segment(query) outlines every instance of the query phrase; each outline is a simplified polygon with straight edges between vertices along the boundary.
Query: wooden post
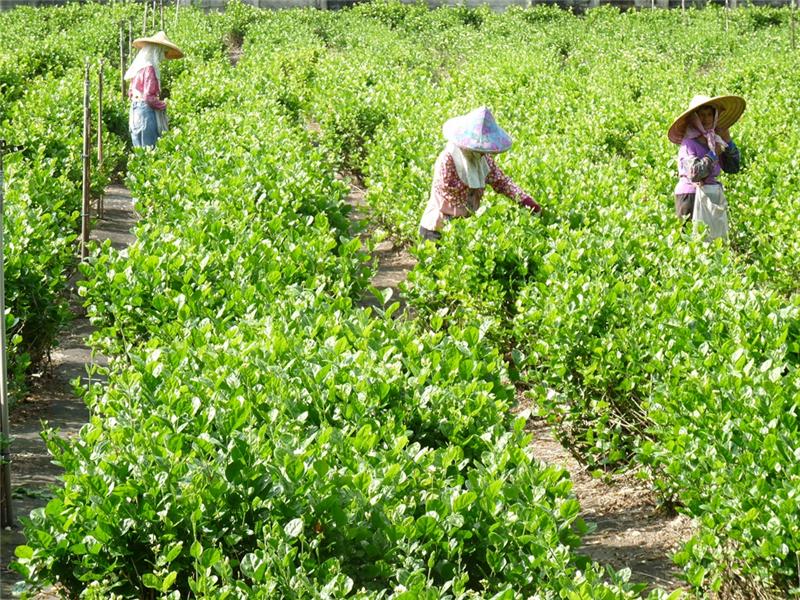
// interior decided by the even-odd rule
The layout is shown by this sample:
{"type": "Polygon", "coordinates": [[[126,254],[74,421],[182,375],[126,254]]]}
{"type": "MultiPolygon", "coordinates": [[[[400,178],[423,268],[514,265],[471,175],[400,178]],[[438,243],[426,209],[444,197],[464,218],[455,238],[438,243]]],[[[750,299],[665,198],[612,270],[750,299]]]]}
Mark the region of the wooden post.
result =
{"type": "Polygon", "coordinates": [[[119,50],[120,72],[120,88],[123,101],[126,99],[125,81],[124,77],[126,70],[124,48],[124,32],[121,25],[119,32],[119,50]]]}
{"type": "MultiPolygon", "coordinates": [[[[103,110],[103,59],[100,58],[98,68],[98,87],[97,116],[97,168],[102,170],[103,164],[103,110]]],[[[104,218],[104,198],[102,192],[97,203],[98,217],[104,218]]]]}
{"type": "Polygon", "coordinates": [[[89,227],[89,202],[90,180],[90,139],[91,135],[90,126],[90,104],[89,106],[90,95],[89,60],[85,59],[85,66],[84,89],[84,104],[83,139],[82,158],[83,162],[82,185],[82,223],[81,246],[81,259],[85,259],[88,255],[89,227]]]}
{"type": "Polygon", "coordinates": [[[3,156],[6,149],[5,140],[0,140],[0,493],[0,526],[9,527],[13,525],[13,512],[11,491],[10,458],[9,446],[10,442],[9,403],[7,387],[6,335],[5,312],[4,266],[4,175],[3,156]]]}
{"type": "Polygon", "coordinates": [[[729,12],[730,8],[729,4],[729,0],[725,0],[725,11],[724,9],[725,17],[725,30],[727,34],[729,27],[729,12]]]}

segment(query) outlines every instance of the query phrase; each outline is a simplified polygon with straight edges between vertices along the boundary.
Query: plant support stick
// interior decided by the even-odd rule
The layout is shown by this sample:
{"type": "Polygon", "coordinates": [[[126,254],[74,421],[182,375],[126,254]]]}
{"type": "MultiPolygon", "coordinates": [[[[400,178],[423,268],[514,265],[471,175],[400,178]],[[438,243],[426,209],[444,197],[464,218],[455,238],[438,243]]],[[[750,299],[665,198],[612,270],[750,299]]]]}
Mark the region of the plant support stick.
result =
{"type": "Polygon", "coordinates": [[[124,75],[126,70],[125,66],[124,43],[124,31],[121,25],[119,32],[119,50],[120,72],[120,88],[122,97],[124,102],[126,95],[124,75]]]}
{"type": "Polygon", "coordinates": [[[85,65],[84,88],[84,103],[83,138],[82,159],[83,163],[82,176],[82,223],[81,246],[81,259],[85,259],[88,255],[89,227],[89,200],[90,178],[90,108],[89,104],[90,94],[89,61],[86,58],[85,65]]]}
{"type": "Polygon", "coordinates": [[[0,497],[0,526],[7,527],[13,525],[13,511],[11,501],[10,457],[8,449],[10,429],[9,422],[9,412],[7,388],[6,333],[5,316],[4,261],[4,178],[3,155],[5,151],[5,142],[0,139],[0,497]]]}
{"type": "MultiPolygon", "coordinates": [[[[101,57],[98,66],[98,87],[97,116],[97,168],[101,170],[103,162],[103,141],[102,137],[103,133],[103,79],[103,61],[101,57]]],[[[98,199],[97,205],[98,215],[102,219],[104,215],[104,200],[102,192],[98,199]]]]}

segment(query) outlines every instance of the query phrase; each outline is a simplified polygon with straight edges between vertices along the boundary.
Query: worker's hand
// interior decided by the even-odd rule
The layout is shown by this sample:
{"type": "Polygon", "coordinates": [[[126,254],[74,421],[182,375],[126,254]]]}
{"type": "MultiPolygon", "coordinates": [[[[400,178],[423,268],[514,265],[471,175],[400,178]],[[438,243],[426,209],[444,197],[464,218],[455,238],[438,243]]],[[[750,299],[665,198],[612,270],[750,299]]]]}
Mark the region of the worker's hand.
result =
{"type": "Polygon", "coordinates": [[[539,215],[543,214],[542,213],[542,208],[539,204],[534,201],[530,199],[526,199],[521,201],[522,206],[530,209],[532,213],[539,215]]]}
{"type": "Polygon", "coordinates": [[[731,138],[729,131],[729,128],[725,127],[727,128],[718,128],[716,129],[716,133],[726,142],[730,142],[731,138]]]}

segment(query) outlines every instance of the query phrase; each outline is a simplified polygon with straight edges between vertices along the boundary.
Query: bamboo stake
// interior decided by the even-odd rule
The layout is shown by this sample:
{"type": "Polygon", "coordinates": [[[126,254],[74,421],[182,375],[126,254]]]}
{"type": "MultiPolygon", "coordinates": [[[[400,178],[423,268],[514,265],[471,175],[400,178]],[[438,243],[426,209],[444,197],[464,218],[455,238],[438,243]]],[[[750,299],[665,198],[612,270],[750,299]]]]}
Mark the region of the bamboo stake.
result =
{"type": "Polygon", "coordinates": [[[10,442],[9,403],[7,388],[6,335],[5,312],[4,267],[4,176],[3,155],[6,149],[5,140],[0,140],[0,487],[1,495],[0,526],[9,527],[13,524],[13,510],[11,492],[10,457],[9,446],[10,442]]]}
{"type": "Polygon", "coordinates": [[[160,22],[160,30],[163,31],[164,29],[164,9],[163,0],[159,0],[160,22]]]}
{"type": "Polygon", "coordinates": [[[730,9],[729,0],[725,0],[725,11],[724,9],[725,17],[725,30],[727,34],[729,27],[729,13],[730,9]]]}
{"type": "Polygon", "coordinates": [[[124,32],[122,27],[120,27],[119,34],[119,51],[120,73],[120,86],[121,94],[124,101],[126,98],[126,93],[124,76],[126,71],[125,63],[124,46],[124,32]]]}
{"type": "Polygon", "coordinates": [[[128,56],[130,57],[133,48],[132,44],[133,36],[132,32],[133,30],[133,17],[129,17],[128,22],[128,56]]]}
{"type": "MultiPolygon", "coordinates": [[[[97,168],[101,170],[103,163],[103,123],[102,119],[103,113],[103,59],[100,58],[98,68],[98,80],[97,137],[97,168]]],[[[102,192],[97,203],[98,217],[104,218],[104,197],[102,192]]]]}
{"type": "Polygon", "coordinates": [[[82,183],[82,223],[81,246],[81,259],[86,259],[88,255],[89,227],[89,202],[90,180],[90,107],[89,105],[90,93],[89,62],[87,58],[85,61],[84,94],[83,148],[82,155],[83,164],[82,183]]]}
{"type": "Polygon", "coordinates": [[[179,15],[180,0],[175,0],[175,22],[174,27],[178,27],[177,26],[179,15]]]}
{"type": "Polygon", "coordinates": [[[151,21],[151,29],[155,29],[156,23],[157,1],[158,0],[152,0],[151,21]]]}
{"type": "Polygon", "coordinates": [[[794,0],[791,4],[790,11],[791,33],[791,46],[793,51],[796,50],[796,24],[795,13],[799,0],[794,0]]]}
{"type": "Polygon", "coordinates": [[[142,37],[146,36],[147,24],[148,13],[149,3],[145,0],[144,5],[144,10],[142,30],[142,37]]]}

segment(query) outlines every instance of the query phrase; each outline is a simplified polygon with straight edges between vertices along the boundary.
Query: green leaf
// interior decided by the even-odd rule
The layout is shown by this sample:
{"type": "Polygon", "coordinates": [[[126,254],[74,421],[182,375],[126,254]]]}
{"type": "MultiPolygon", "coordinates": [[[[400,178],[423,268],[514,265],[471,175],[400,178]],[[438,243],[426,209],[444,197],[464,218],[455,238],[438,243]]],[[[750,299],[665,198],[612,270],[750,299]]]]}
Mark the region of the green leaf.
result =
{"type": "Polygon", "coordinates": [[[295,538],[301,535],[303,531],[304,527],[303,518],[295,518],[285,525],[284,530],[287,536],[291,538],[295,538]]]}

